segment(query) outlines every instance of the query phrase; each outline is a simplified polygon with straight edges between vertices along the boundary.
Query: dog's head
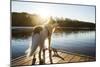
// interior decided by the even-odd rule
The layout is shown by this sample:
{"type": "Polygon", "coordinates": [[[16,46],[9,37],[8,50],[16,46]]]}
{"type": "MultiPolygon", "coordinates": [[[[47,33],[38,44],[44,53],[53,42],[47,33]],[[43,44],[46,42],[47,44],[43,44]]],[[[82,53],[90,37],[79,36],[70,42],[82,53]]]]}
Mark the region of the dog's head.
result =
{"type": "Polygon", "coordinates": [[[55,28],[59,25],[58,24],[56,21],[56,19],[55,21],[52,17],[50,18],[49,18],[46,25],[45,24],[46,28],[49,28],[47,29],[51,32],[54,32],[55,28]]]}

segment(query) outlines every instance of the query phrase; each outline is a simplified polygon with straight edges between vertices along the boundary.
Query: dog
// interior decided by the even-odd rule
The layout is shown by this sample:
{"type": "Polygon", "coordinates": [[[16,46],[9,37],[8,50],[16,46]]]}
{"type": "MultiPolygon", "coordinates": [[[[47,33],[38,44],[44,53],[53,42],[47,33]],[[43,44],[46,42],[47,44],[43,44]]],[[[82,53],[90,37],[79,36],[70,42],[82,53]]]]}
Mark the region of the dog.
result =
{"type": "Polygon", "coordinates": [[[45,45],[44,44],[46,39],[48,39],[48,45],[47,43],[49,51],[49,55],[50,63],[52,64],[53,63],[52,60],[51,45],[51,38],[52,34],[57,26],[57,23],[52,23],[55,22],[51,20],[53,19],[49,19],[48,23],[47,23],[43,25],[39,25],[34,27],[32,34],[32,45],[31,43],[29,47],[26,51],[27,57],[29,57],[34,56],[33,61],[36,60],[35,55],[37,53],[36,50],[39,46],[40,50],[39,48],[39,57],[38,55],[39,60],[39,64],[44,64],[45,62],[45,45]],[[43,50],[43,59],[41,59],[41,53],[43,50]]]}

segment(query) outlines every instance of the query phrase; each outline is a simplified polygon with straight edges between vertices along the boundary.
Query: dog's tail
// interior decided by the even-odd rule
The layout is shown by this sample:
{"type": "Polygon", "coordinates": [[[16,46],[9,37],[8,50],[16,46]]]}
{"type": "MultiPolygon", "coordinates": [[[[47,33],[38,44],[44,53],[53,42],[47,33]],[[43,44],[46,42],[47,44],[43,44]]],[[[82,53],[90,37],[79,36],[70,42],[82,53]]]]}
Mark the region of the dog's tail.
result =
{"type": "Polygon", "coordinates": [[[32,36],[32,42],[29,46],[29,47],[25,52],[27,57],[29,57],[33,56],[33,55],[38,47],[39,46],[38,42],[39,44],[40,38],[39,39],[40,35],[38,34],[34,34],[36,35],[32,36]]]}
{"type": "Polygon", "coordinates": [[[32,35],[32,42],[29,46],[29,47],[25,52],[27,57],[29,57],[33,56],[34,52],[35,52],[39,45],[40,39],[40,32],[44,29],[40,26],[35,26],[37,27],[34,27],[32,35]]]}

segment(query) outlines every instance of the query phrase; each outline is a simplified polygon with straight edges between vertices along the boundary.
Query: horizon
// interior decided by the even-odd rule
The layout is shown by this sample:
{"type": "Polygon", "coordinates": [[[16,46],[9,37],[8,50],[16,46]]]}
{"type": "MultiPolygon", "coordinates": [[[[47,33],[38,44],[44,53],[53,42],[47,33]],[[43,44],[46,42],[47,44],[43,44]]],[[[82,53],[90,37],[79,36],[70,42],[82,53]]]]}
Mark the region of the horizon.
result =
{"type": "MultiPolygon", "coordinates": [[[[93,23],[93,22],[84,21],[75,19],[73,19],[65,17],[54,17],[50,16],[46,19],[44,21],[49,20],[47,19],[51,17],[55,20],[58,19],[64,19],[62,20],[68,19],[72,21],[80,21],[84,23],[86,22],[87,23],[93,23]]],[[[25,13],[37,16],[39,17],[43,20],[44,19],[40,17],[42,16],[39,15],[34,13],[22,12],[11,12],[14,13],[25,13]]],[[[94,23],[94,24],[95,24],[96,23],[94,23]]]]}
{"type": "Polygon", "coordinates": [[[95,23],[95,7],[94,6],[90,6],[78,5],[71,5],[67,4],[69,5],[65,4],[67,5],[63,4],[53,4],[43,3],[29,2],[24,2],[16,1],[12,1],[12,11],[10,12],[20,12],[18,13],[25,12],[31,14],[35,14],[40,16],[44,18],[51,17],[49,16],[60,18],[68,18],[73,20],[84,21],[88,22],[95,23]]]}

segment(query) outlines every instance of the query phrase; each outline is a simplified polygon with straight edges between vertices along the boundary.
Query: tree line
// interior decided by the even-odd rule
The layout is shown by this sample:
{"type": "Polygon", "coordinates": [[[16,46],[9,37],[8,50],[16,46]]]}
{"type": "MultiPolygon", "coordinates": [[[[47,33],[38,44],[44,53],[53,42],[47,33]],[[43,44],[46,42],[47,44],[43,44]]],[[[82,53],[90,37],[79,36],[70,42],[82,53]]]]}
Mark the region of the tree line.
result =
{"type": "MultiPolygon", "coordinates": [[[[42,24],[43,20],[42,22],[41,17],[35,14],[31,14],[23,12],[22,13],[12,12],[11,14],[11,18],[12,24],[11,22],[12,26],[33,26],[42,24]]],[[[52,18],[53,21],[57,22],[60,27],[67,27],[80,28],[95,28],[95,23],[87,22],[86,21],[74,20],[67,18],[61,18],[55,17],[57,18],[52,18]]]]}

